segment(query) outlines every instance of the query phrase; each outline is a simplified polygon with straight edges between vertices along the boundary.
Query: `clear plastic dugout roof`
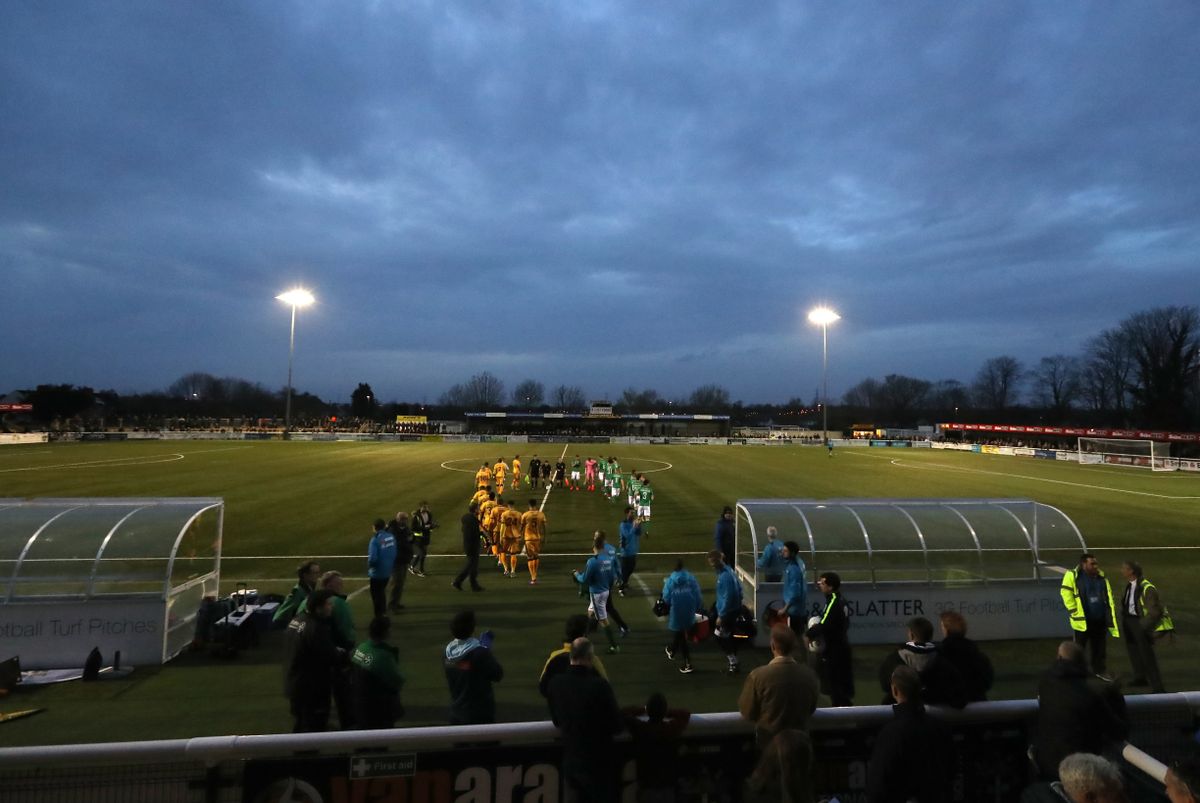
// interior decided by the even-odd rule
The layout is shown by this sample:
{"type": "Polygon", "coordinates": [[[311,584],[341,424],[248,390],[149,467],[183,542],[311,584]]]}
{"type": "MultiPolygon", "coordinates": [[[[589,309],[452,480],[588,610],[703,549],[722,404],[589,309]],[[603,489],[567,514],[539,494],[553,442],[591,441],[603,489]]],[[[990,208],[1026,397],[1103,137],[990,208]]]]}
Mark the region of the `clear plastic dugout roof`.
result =
{"type": "Polygon", "coordinates": [[[738,565],[745,573],[754,576],[757,567],[752,556],[760,554],[767,541],[767,527],[776,526],[779,540],[797,542],[811,578],[826,570],[835,570],[845,582],[886,583],[980,583],[1062,577],[1047,565],[1073,565],[1087,545],[1075,524],[1058,508],[1029,499],[748,499],[737,502],[738,565]]]}
{"type": "Polygon", "coordinates": [[[0,603],[116,597],[154,597],[168,602],[191,588],[196,597],[219,572],[224,501],[218,498],[102,498],[64,499],[0,499],[0,603]]]}

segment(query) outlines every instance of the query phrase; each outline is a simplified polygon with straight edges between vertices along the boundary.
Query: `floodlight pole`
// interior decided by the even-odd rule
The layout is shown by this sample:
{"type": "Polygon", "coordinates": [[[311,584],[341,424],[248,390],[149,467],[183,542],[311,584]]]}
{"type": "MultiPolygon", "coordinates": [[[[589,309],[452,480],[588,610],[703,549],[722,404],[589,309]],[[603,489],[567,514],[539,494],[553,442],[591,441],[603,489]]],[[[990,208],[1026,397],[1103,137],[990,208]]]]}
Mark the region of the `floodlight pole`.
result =
{"type": "Polygon", "coordinates": [[[828,325],[840,319],[839,315],[830,308],[822,306],[810,311],[808,315],[809,322],[821,326],[822,334],[823,371],[822,392],[823,433],[826,445],[832,455],[832,446],[828,428],[828,325]]]}
{"type": "Polygon", "coordinates": [[[307,306],[313,303],[315,299],[309,291],[303,288],[298,287],[276,296],[276,299],[282,301],[290,306],[291,312],[289,343],[288,374],[285,408],[285,435],[290,431],[292,398],[293,392],[293,372],[296,316],[297,307],[307,306]]]}
{"type": "Polygon", "coordinates": [[[285,412],[285,433],[290,431],[290,424],[292,397],[294,349],[295,335],[296,306],[293,302],[291,305],[291,316],[289,346],[288,373],[285,412]]]}
{"type": "Polygon", "coordinates": [[[828,427],[828,341],[827,336],[828,326],[828,322],[822,322],[822,329],[823,353],[823,378],[822,401],[823,423],[823,432],[826,443],[827,447],[830,441],[828,427]]]}

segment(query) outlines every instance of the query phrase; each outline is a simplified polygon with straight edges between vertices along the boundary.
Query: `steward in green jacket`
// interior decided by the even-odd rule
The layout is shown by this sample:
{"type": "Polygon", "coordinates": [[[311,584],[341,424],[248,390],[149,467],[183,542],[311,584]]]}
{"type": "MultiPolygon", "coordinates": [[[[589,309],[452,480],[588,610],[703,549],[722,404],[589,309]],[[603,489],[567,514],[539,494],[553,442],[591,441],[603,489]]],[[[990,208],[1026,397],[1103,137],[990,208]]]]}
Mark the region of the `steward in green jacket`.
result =
{"type": "Polygon", "coordinates": [[[297,571],[298,581],[286,599],[279,606],[274,613],[272,618],[273,626],[281,628],[286,627],[291,620],[306,601],[309,594],[316,589],[317,580],[320,575],[320,565],[315,561],[308,561],[300,566],[297,571]]]}
{"type": "Polygon", "coordinates": [[[385,729],[394,727],[396,720],[405,714],[400,699],[400,693],[405,681],[398,664],[398,649],[387,642],[390,632],[391,622],[385,615],[373,619],[369,627],[370,640],[364,642],[356,647],[351,657],[353,694],[356,711],[356,727],[364,729],[385,729]]]}

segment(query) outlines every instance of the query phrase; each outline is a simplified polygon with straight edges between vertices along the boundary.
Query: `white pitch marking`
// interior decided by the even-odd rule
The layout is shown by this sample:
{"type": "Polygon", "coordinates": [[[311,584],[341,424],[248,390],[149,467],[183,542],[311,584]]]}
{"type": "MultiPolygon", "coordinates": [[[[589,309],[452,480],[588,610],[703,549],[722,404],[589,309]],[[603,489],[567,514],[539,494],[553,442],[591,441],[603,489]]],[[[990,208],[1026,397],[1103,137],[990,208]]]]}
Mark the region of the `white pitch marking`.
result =
{"type": "MultiPolygon", "coordinates": [[[[934,464],[926,465],[910,463],[900,459],[889,459],[890,463],[898,467],[919,470],[943,471],[989,475],[1020,479],[1098,490],[1102,490],[1133,495],[1179,501],[1200,499],[1200,496],[1177,496],[1105,486],[1041,477],[1002,472],[952,466],[944,464],[934,464]]],[[[859,456],[877,457],[873,455],[855,455],[859,456]]]]}
{"type": "Polygon", "coordinates": [[[166,455],[124,457],[74,463],[0,469],[0,473],[47,470],[65,468],[110,467],[149,465],[153,464],[178,461],[185,459],[185,455],[180,453],[174,453],[166,455]]]}
{"type": "Polygon", "coordinates": [[[469,469],[458,468],[448,465],[452,463],[458,463],[470,461],[474,462],[475,458],[461,458],[459,459],[454,459],[443,461],[440,465],[441,468],[452,471],[468,473],[469,474],[474,473],[469,469]]]}
{"type": "MultiPolygon", "coordinates": [[[[642,590],[646,596],[650,601],[651,608],[653,608],[655,596],[647,585],[642,579],[640,575],[635,574],[633,578],[635,582],[642,590]]],[[[656,621],[662,628],[666,628],[667,626],[666,622],[655,616],[656,621]]]]}
{"type": "Polygon", "coordinates": [[[655,473],[672,470],[674,465],[666,461],[650,459],[641,459],[639,460],[631,461],[631,463],[639,463],[650,462],[659,464],[663,466],[662,468],[646,470],[638,473],[655,473]]]}
{"type": "MultiPolygon", "coordinates": [[[[539,508],[540,511],[544,511],[545,506],[552,487],[552,482],[547,484],[547,485],[545,494],[539,508]]],[[[569,446],[569,442],[564,444],[564,448],[562,454],[560,454],[559,462],[563,462],[569,446]]]]}

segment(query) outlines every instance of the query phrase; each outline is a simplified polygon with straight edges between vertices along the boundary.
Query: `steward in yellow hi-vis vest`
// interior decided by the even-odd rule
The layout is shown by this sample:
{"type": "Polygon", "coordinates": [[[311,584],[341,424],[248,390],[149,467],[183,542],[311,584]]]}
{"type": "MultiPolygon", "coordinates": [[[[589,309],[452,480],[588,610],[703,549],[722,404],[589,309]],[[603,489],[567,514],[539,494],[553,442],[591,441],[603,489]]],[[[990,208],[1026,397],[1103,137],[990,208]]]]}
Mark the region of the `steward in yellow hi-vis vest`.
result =
{"type": "Polygon", "coordinates": [[[1149,686],[1153,693],[1165,692],[1154,648],[1157,641],[1163,638],[1173,638],[1174,625],[1171,617],[1162,601],[1154,584],[1144,578],[1142,567],[1136,561],[1128,560],[1121,565],[1121,573],[1127,584],[1122,595],[1121,614],[1126,646],[1134,673],[1129,686],[1149,686]]]}
{"type": "Polygon", "coordinates": [[[1114,604],[1111,586],[1093,554],[1085,553],[1080,558],[1079,565],[1074,569],[1065,573],[1061,584],[1060,593],[1067,611],[1075,642],[1089,649],[1092,672],[1106,678],[1106,640],[1108,635],[1119,639],[1116,608],[1114,604]]]}

